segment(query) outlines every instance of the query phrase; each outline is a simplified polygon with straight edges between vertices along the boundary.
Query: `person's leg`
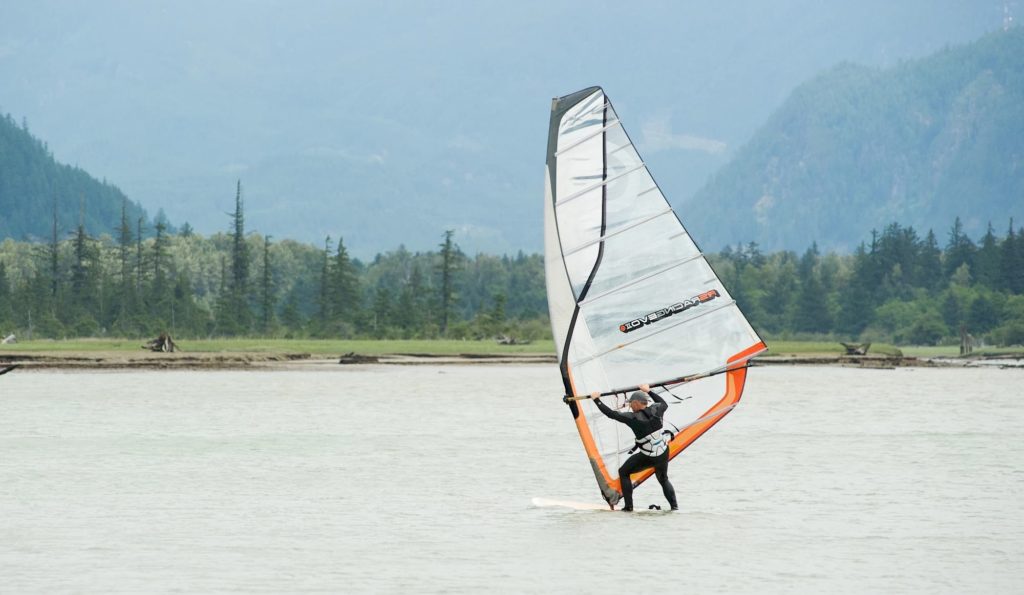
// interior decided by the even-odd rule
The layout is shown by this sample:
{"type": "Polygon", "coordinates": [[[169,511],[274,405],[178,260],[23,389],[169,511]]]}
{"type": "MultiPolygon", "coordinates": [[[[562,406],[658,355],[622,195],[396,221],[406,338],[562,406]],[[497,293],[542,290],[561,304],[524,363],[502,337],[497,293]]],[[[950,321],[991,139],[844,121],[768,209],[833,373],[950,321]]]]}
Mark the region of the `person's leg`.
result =
{"type": "Polygon", "coordinates": [[[636,453],[626,460],[619,469],[619,477],[622,495],[625,503],[624,510],[633,510],[633,505],[632,494],[633,488],[630,475],[650,466],[650,458],[641,453],[636,453]]]}
{"type": "Polygon", "coordinates": [[[662,486],[663,492],[672,510],[677,510],[678,507],[674,489],[668,478],[668,451],[656,458],[654,466],[656,478],[662,486]]]}

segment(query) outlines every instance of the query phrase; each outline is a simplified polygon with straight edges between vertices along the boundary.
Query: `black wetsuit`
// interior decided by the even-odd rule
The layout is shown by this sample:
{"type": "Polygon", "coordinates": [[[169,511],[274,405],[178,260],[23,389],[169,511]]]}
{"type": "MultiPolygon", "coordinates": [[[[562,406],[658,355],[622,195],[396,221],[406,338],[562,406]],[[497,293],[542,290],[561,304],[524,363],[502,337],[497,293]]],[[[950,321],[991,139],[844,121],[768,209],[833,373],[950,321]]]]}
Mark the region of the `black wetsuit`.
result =
{"type": "MultiPolygon", "coordinates": [[[[668,478],[667,472],[668,464],[668,449],[660,455],[652,457],[642,452],[638,452],[629,457],[618,470],[623,498],[625,502],[624,510],[633,510],[632,494],[633,486],[629,478],[631,474],[652,467],[672,510],[678,509],[674,489],[668,478]]],[[[636,412],[616,412],[598,400],[594,402],[606,416],[629,426],[638,440],[643,438],[663,427],[662,419],[668,407],[667,403],[654,392],[646,393],[656,403],[636,412]]]]}

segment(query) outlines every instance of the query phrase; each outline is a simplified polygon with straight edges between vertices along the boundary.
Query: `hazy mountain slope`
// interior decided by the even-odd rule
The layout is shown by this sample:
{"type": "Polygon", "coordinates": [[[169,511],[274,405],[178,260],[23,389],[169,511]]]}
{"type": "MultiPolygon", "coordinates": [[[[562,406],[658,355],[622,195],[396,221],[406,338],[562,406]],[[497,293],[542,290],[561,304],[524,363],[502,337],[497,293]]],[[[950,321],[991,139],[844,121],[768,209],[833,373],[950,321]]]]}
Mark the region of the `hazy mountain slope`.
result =
{"type": "Polygon", "coordinates": [[[542,170],[550,98],[598,83],[606,88],[659,182],[677,206],[729,158],[797,84],[844,59],[879,66],[932,52],[946,43],[968,41],[1000,25],[1002,0],[864,0],[852,4],[810,1],[715,3],[524,0],[516,2],[290,2],[270,0],[187,3],[165,0],[134,3],[106,0],[82,3],[6,0],[0,20],[0,106],[47,139],[56,156],[115,182],[131,197],[203,232],[226,230],[237,177],[243,180],[249,229],[318,243],[325,234],[343,235],[354,254],[366,256],[404,242],[412,249],[433,249],[445,228],[457,228],[459,243],[469,251],[540,250],[542,170]]]}
{"type": "Polygon", "coordinates": [[[1024,28],[991,34],[975,42],[885,70],[844,64],[800,86],[743,148],[683,209],[689,227],[711,250],[731,242],[755,240],[767,249],[802,248],[811,240],[826,248],[849,249],[864,239],[864,230],[896,221],[922,229],[935,228],[941,239],[955,217],[960,215],[969,234],[979,237],[990,220],[1002,230],[1010,216],[1024,217],[1024,28]]]}
{"type": "MultiPolygon", "coordinates": [[[[64,234],[77,226],[80,217],[89,234],[113,233],[121,220],[122,201],[126,198],[117,187],[97,180],[81,169],[56,162],[45,144],[31,135],[28,130],[20,126],[9,116],[0,117],[0,240],[9,237],[17,239],[49,239],[52,234],[54,204],[56,200],[59,239],[64,239],[64,234]]],[[[130,200],[127,205],[127,213],[134,227],[138,217],[146,218],[145,210],[130,200]]]]}

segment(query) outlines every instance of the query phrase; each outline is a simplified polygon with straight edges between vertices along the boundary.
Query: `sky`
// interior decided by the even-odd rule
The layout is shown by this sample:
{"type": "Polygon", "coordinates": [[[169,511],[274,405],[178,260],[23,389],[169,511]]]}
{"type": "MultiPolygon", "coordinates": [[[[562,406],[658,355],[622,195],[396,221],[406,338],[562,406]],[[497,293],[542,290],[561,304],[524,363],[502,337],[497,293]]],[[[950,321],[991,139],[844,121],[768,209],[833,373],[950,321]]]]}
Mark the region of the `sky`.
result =
{"type": "Polygon", "coordinates": [[[882,68],[975,38],[1002,25],[1003,2],[976,1],[742,2],[443,2],[117,1],[71,2],[5,0],[0,27],[0,110],[28,123],[32,133],[47,142],[55,157],[113,183],[153,213],[161,208],[176,225],[187,221],[202,233],[228,230],[236,179],[243,183],[249,230],[318,243],[327,235],[343,238],[353,254],[364,258],[402,244],[414,250],[434,249],[448,228],[466,252],[540,251],[544,156],[550,99],[595,84],[604,86],[656,178],[685,221],[685,202],[747,140],[796,85],[845,60],[882,68]]]}

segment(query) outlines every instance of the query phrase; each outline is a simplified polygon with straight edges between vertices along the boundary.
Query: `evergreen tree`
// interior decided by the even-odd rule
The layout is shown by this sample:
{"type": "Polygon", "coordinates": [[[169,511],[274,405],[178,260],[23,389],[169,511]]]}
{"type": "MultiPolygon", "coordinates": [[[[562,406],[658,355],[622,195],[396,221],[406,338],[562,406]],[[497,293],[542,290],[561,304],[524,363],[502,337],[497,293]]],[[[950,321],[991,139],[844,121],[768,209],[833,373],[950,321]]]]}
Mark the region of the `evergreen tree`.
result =
{"type": "Polygon", "coordinates": [[[53,301],[57,302],[60,279],[59,262],[58,220],[57,209],[57,202],[55,198],[53,207],[52,226],[52,230],[48,254],[49,258],[50,290],[50,294],[53,301]]]}
{"type": "Polygon", "coordinates": [[[130,250],[132,242],[132,233],[127,214],[127,198],[122,203],[120,224],[117,229],[118,255],[120,266],[120,282],[123,288],[129,286],[131,273],[130,264],[130,250]]]}
{"type": "Polygon", "coordinates": [[[805,253],[801,259],[799,268],[800,282],[800,290],[795,309],[793,326],[795,330],[807,332],[827,332],[832,327],[827,305],[827,298],[822,288],[817,271],[819,253],[815,242],[805,253]]]}
{"type": "Polygon", "coordinates": [[[744,253],[740,251],[734,252],[730,251],[720,254],[726,259],[720,268],[716,266],[716,270],[727,290],[753,326],[757,327],[761,326],[763,317],[753,291],[748,291],[748,284],[745,280],[744,270],[752,266],[744,253]]]}
{"type": "Polygon", "coordinates": [[[237,298],[246,296],[248,291],[249,271],[250,262],[247,243],[245,237],[243,200],[240,180],[237,180],[235,210],[231,217],[232,223],[231,246],[231,287],[237,298]]]}
{"type": "Polygon", "coordinates": [[[127,199],[123,199],[122,203],[120,224],[117,230],[118,256],[120,265],[119,290],[119,319],[123,320],[127,318],[133,301],[131,296],[132,284],[132,271],[130,259],[132,241],[132,233],[127,210],[127,199]]]}
{"type": "Polygon", "coordinates": [[[169,246],[169,241],[166,233],[167,227],[163,219],[157,217],[155,225],[156,233],[151,252],[152,256],[153,272],[148,301],[151,319],[158,322],[162,327],[170,320],[173,306],[173,295],[170,296],[167,265],[167,253],[169,246]]]}
{"type": "Polygon", "coordinates": [[[1015,276],[1011,276],[1011,282],[1012,292],[1016,294],[1024,293],[1024,225],[1018,229],[1014,243],[1015,251],[1014,266],[1015,276]]]}
{"type": "Polygon", "coordinates": [[[229,289],[231,305],[232,325],[234,333],[245,333],[251,328],[252,316],[249,304],[249,279],[250,257],[245,237],[243,200],[240,180],[237,180],[236,191],[235,210],[231,217],[232,222],[231,245],[231,275],[229,279],[229,289]]]}
{"type": "Polygon", "coordinates": [[[330,285],[332,306],[332,317],[338,330],[342,329],[346,323],[351,324],[356,320],[360,309],[359,290],[359,283],[354,265],[350,259],[344,244],[343,238],[339,237],[337,248],[331,273],[331,281],[330,285]]]}
{"type": "Polygon", "coordinates": [[[975,265],[973,269],[974,278],[977,283],[989,287],[997,287],[1000,275],[1000,255],[998,243],[991,222],[989,222],[986,233],[982,238],[980,246],[975,256],[975,265]]]}
{"type": "Polygon", "coordinates": [[[494,336],[503,333],[507,317],[506,312],[507,299],[504,293],[497,293],[492,300],[492,307],[484,313],[484,318],[483,331],[490,336],[494,336]]]}
{"type": "Polygon", "coordinates": [[[305,321],[299,309],[299,302],[298,297],[295,292],[291,292],[286,300],[281,313],[281,322],[283,326],[288,332],[285,336],[294,336],[293,333],[297,332],[305,325],[305,321]]]}
{"type": "Polygon", "coordinates": [[[964,322],[964,307],[957,293],[951,288],[944,293],[941,305],[941,313],[943,320],[948,327],[952,329],[958,329],[960,325],[964,322]]]}
{"type": "Polygon", "coordinates": [[[377,337],[384,337],[387,329],[391,326],[393,306],[391,297],[391,293],[385,286],[378,286],[374,291],[373,310],[374,315],[373,322],[374,331],[377,337]]]}
{"type": "Polygon", "coordinates": [[[999,315],[992,301],[984,294],[980,294],[971,302],[968,313],[967,320],[969,332],[976,334],[985,333],[996,327],[999,323],[999,315]]]}
{"type": "Polygon", "coordinates": [[[759,327],[763,326],[764,330],[771,332],[780,332],[787,330],[794,308],[793,304],[797,296],[799,285],[799,277],[795,263],[795,256],[790,252],[783,252],[772,258],[771,266],[766,267],[765,293],[760,310],[764,313],[763,321],[759,321],[759,327]]]}
{"type": "Polygon", "coordinates": [[[144,278],[143,259],[143,218],[137,218],[136,245],[135,274],[135,295],[142,297],[142,286],[144,278]]]}
{"type": "Polygon", "coordinates": [[[945,258],[944,269],[946,276],[951,277],[962,265],[967,265],[968,269],[973,271],[974,265],[974,257],[976,249],[975,245],[963,231],[963,227],[959,217],[957,217],[950,231],[950,237],[944,254],[945,258]]]}
{"type": "Polygon", "coordinates": [[[444,240],[439,246],[441,250],[441,261],[438,266],[438,272],[440,277],[439,312],[439,322],[440,332],[442,336],[446,335],[455,297],[454,288],[454,278],[457,267],[458,249],[453,242],[454,230],[445,230],[444,235],[444,240]]]}
{"type": "Polygon", "coordinates": [[[1011,293],[1016,294],[1024,293],[1024,239],[1014,231],[1012,218],[1011,218],[1007,235],[1000,246],[1000,273],[998,287],[1011,293]]]}
{"type": "Polygon", "coordinates": [[[751,241],[746,246],[744,252],[747,262],[756,268],[760,268],[764,266],[767,261],[760,250],[759,245],[755,242],[751,241]]]}
{"type": "Polygon", "coordinates": [[[228,268],[227,257],[221,253],[219,258],[220,270],[217,297],[215,308],[215,318],[216,322],[215,329],[219,335],[231,335],[236,333],[237,329],[235,324],[236,320],[232,310],[235,306],[234,299],[231,290],[231,283],[228,268]]]}
{"type": "Polygon", "coordinates": [[[845,289],[839,296],[840,310],[837,329],[849,336],[856,338],[872,321],[875,307],[878,302],[875,293],[877,289],[877,283],[873,280],[874,275],[872,257],[866,250],[863,243],[857,249],[854,255],[853,272],[845,289]]]}
{"type": "Polygon", "coordinates": [[[329,235],[325,239],[320,277],[317,307],[317,319],[320,331],[325,332],[332,317],[332,307],[333,303],[331,289],[332,280],[331,269],[331,239],[329,235]]]}
{"type": "Polygon", "coordinates": [[[13,330],[14,318],[14,311],[11,288],[4,263],[0,260],[0,340],[13,330]]]}
{"type": "Polygon", "coordinates": [[[270,251],[271,236],[264,237],[261,289],[261,331],[265,334],[269,332],[273,326],[274,320],[274,315],[275,301],[271,268],[270,251]]]}
{"type": "Polygon", "coordinates": [[[911,287],[917,284],[920,277],[919,267],[921,243],[913,227],[902,228],[898,223],[888,224],[878,238],[874,257],[880,279],[881,298],[896,297],[907,298],[911,287]]]}
{"type": "Polygon", "coordinates": [[[917,268],[919,272],[919,276],[917,280],[918,285],[930,290],[934,290],[945,285],[941,259],[942,254],[933,231],[929,229],[928,234],[921,248],[919,255],[917,268]]]}
{"type": "Polygon", "coordinates": [[[422,273],[418,264],[414,262],[407,279],[404,279],[399,294],[398,304],[395,309],[395,325],[404,331],[404,335],[407,339],[418,335],[422,330],[425,313],[426,299],[422,273]]]}
{"type": "Polygon", "coordinates": [[[71,281],[70,310],[67,314],[67,321],[73,324],[91,322],[94,326],[95,320],[93,315],[98,305],[98,298],[97,294],[99,271],[94,270],[99,266],[99,257],[98,250],[85,232],[84,224],[80,222],[78,226],[73,240],[74,258],[71,269],[71,281]]]}

